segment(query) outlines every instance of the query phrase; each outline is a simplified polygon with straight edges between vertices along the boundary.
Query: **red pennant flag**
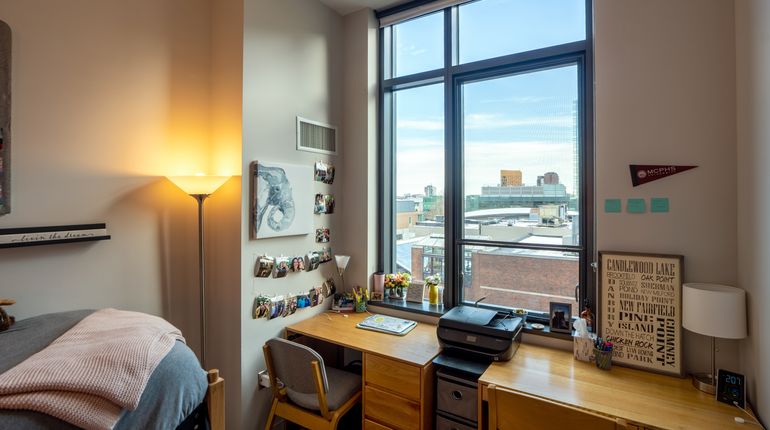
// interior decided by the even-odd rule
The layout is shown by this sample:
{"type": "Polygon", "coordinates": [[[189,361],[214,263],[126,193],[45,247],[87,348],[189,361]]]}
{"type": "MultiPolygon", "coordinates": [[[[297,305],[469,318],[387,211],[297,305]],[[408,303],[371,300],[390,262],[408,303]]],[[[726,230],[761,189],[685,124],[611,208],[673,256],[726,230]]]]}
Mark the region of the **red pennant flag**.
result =
{"type": "Polygon", "coordinates": [[[698,167],[699,166],[685,166],[663,165],[629,165],[632,183],[634,187],[663,178],[698,167]]]}

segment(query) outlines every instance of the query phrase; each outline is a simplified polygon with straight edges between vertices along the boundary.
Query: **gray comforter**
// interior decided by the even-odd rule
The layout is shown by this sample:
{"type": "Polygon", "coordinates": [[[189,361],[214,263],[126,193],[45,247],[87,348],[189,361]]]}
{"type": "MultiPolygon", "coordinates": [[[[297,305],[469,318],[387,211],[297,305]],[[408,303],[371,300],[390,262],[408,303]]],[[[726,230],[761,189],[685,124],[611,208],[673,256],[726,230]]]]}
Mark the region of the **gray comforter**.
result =
{"type": "MultiPolygon", "coordinates": [[[[125,411],[115,427],[116,430],[147,429],[174,429],[203,401],[207,388],[206,374],[200,366],[193,352],[181,342],[177,342],[170,352],[160,363],[153,373],[141,398],[138,408],[133,411],[125,411]]],[[[0,333],[0,373],[7,371],[35,353],[41,350],[92,312],[92,310],[81,310],[43,315],[19,321],[7,331],[0,333]]],[[[52,429],[71,430],[77,428],[50,416],[35,412],[0,410],[0,430],[48,430],[52,429]]]]}

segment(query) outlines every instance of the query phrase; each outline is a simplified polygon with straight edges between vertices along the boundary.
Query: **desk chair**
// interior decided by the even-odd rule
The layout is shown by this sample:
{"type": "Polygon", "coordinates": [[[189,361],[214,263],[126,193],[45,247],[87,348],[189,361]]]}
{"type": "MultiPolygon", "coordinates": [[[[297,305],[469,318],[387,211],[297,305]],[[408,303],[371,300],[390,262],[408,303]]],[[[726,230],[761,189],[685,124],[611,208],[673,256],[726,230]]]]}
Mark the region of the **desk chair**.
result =
{"type": "Polygon", "coordinates": [[[263,348],[273,396],[272,406],[265,429],[271,430],[273,420],[276,415],[311,430],[335,430],[340,419],[361,397],[361,377],[355,374],[324,366],[323,358],[315,351],[306,346],[280,338],[275,338],[267,341],[263,348]],[[283,382],[283,387],[279,387],[276,378],[283,382]]]}
{"type": "Polygon", "coordinates": [[[569,428],[600,430],[614,430],[627,429],[627,423],[622,419],[618,419],[594,413],[545,399],[532,396],[498,387],[493,384],[488,386],[489,430],[527,430],[531,429],[554,430],[561,430],[569,428]]]}

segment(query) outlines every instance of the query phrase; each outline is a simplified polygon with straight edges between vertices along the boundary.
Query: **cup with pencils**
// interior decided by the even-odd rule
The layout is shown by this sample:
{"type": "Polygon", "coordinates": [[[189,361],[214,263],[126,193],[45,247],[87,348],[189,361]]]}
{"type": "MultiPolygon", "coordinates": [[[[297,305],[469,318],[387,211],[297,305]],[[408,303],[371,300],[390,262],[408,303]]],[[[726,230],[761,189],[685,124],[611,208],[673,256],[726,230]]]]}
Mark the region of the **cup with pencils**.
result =
{"type": "Polygon", "coordinates": [[[612,342],[602,338],[597,338],[594,343],[594,351],[595,363],[598,368],[604,370],[608,370],[611,368],[613,347],[614,347],[612,342]]]}

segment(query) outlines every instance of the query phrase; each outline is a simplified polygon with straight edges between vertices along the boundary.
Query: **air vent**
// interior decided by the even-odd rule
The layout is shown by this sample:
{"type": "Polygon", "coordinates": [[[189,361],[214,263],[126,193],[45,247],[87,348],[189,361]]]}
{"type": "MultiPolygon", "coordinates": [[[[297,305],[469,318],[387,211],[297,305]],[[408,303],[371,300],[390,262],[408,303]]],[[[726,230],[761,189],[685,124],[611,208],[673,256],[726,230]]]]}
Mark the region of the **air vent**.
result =
{"type": "Polygon", "coordinates": [[[299,117],[297,117],[297,150],[337,155],[337,143],[336,138],[337,132],[337,128],[333,126],[299,117]]]}

